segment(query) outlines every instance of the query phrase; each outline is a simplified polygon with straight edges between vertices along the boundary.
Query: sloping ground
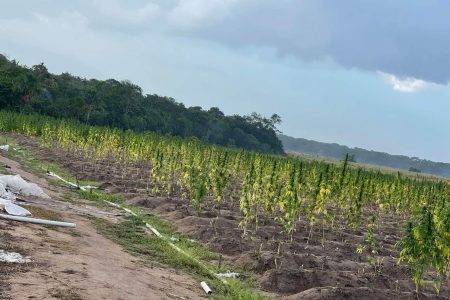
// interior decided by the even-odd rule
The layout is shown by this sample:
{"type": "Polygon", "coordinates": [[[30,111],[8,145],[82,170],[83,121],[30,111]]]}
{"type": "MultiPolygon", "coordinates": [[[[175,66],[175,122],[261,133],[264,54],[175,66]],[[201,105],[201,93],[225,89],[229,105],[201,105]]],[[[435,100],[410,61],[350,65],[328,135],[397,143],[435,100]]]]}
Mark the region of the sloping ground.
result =
{"type": "Polygon", "coordinates": [[[71,300],[96,299],[201,299],[203,292],[193,278],[178,271],[158,264],[151,266],[140,259],[126,252],[118,245],[98,234],[90,218],[95,217],[105,218],[113,222],[121,219],[121,213],[110,209],[106,211],[96,207],[60,201],[62,197],[76,197],[76,193],[68,193],[64,188],[52,185],[44,178],[40,178],[24,170],[18,162],[2,157],[0,152],[0,165],[7,166],[10,173],[20,175],[27,180],[39,184],[52,199],[48,200],[26,197],[32,206],[28,207],[36,217],[61,219],[78,224],[76,229],[62,229],[0,220],[0,250],[13,251],[32,258],[32,263],[24,264],[0,263],[0,299],[67,299],[71,300]]]}
{"type": "Polygon", "coordinates": [[[367,224],[360,229],[350,229],[336,221],[333,228],[328,226],[322,227],[319,222],[315,227],[311,228],[306,220],[302,220],[292,242],[287,242],[282,233],[282,229],[269,220],[260,220],[260,229],[249,228],[247,236],[243,239],[239,224],[241,218],[238,199],[227,199],[219,212],[211,207],[206,207],[204,211],[199,213],[185,200],[177,197],[150,197],[147,193],[149,165],[117,165],[110,161],[106,161],[93,165],[82,158],[56,149],[41,149],[36,139],[16,136],[20,143],[26,144],[46,159],[61,164],[81,180],[99,180],[105,182],[103,186],[110,193],[120,194],[131,203],[136,204],[176,224],[180,231],[204,243],[212,250],[223,254],[226,260],[240,266],[244,269],[260,274],[260,281],[263,289],[286,299],[450,299],[450,291],[448,281],[441,289],[441,295],[437,296],[430,284],[434,274],[427,274],[427,283],[418,294],[405,266],[397,266],[398,249],[395,245],[402,233],[404,219],[396,215],[379,215],[379,225],[375,233],[378,254],[372,256],[369,252],[356,253],[357,246],[366,244],[367,224]]]}

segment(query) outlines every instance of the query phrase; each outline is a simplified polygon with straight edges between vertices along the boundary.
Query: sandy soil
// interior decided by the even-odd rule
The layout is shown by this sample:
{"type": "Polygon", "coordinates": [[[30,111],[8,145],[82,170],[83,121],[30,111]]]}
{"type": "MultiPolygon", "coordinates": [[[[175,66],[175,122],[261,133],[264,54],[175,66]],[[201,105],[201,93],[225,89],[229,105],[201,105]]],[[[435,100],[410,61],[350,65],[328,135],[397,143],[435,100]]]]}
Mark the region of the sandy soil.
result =
{"type": "Polygon", "coordinates": [[[195,280],[189,276],[168,267],[150,267],[121,249],[118,245],[98,234],[87,217],[92,215],[109,219],[120,218],[121,212],[102,211],[97,207],[70,204],[58,200],[62,192],[60,188],[50,185],[45,178],[40,178],[22,169],[20,164],[0,156],[0,163],[8,166],[11,173],[20,175],[27,180],[39,184],[52,200],[33,198],[28,199],[33,205],[61,214],[65,221],[77,223],[77,229],[59,229],[23,223],[0,221],[0,249],[17,252],[31,257],[32,263],[23,265],[0,263],[0,299],[169,299],[202,299],[202,291],[195,280]]]}
{"type": "MultiPolygon", "coordinates": [[[[242,217],[237,199],[226,199],[219,212],[211,207],[206,206],[203,212],[198,213],[187,200],[176,197],[152,197],[148,195],[147,186],[150,167],[146,165],[116,165],[108,160],[95,165],[80,157],[55,149],[41,149],[36,139],[15,136],[20,142],[30,147],[45,159],[62,165],[82,180],[95,180],[104,182],[103,187],[110,193],[120,194],[130,202],[164,218],[177,225],[180,231],[204,243],[212,250],[224,255],[226,260],[245,269],[259,274],[261,286],[264,290],[276,294],[279,298],[294,299],[450,299],[450,287],[448,283],[442,287],[440,296],[436,295],[433,288],[429,285],[418,294],[405,266],[397,266],[398,249],[396,243],[402,235],[404,219],[398,216],[389,214],[377,216],[380,221],[375,236],[378,247],[378,254],[374,256],[374,263],[368,264],[367,253],[358,254],[356,250],[357,244],[364,244],[365,228],[351,229],[336,222],[333,228],[327,226],[323,228],[318,224],[311,229],[307,220],[301,220],[292,242],[287,242],[281,228],[269,220],[260,219],[260,227],[256,230],[250,227],[246,237],[242,238],[242,231],[238,225],[242,217]]],[[[431,280],[434,274],[428,274],[426,279],[431,280]]]]}

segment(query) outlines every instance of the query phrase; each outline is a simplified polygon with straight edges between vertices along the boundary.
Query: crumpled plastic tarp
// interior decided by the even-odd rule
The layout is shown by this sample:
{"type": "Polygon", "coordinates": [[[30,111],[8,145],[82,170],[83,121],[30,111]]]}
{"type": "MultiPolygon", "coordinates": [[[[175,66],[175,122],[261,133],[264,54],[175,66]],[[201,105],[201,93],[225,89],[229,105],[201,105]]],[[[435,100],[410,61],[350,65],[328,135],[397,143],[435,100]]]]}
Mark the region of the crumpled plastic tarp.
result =
{"type": "Polygon", "coordinates": [[[2,198],[6,200],[15,200],[16,198],[14,194],[6,190],[6,187],[3,182],[0,182],[0,198],[2,198]]]}
{"type": "Polygon", "coordinates": [[[43,198],[50,198],[40,187],[33,183],[26,182],[20,175],[0,175],[0,210],[5,210],[9,214],[17,216],[26,216],[32,214],[27,210],[13,203],[16,199],[16,195],[29,196],[35,196],[43,198]]]}
{"type": "Polygon", "coordinates": [[[0,175],[0,198],[11,200],[15,200],[14,194],[19,194],[25,196],[35,196],[43,198],[49,198],[49,196],[37,185],[33,183],[26,182],[20,175],[0,175]]]}

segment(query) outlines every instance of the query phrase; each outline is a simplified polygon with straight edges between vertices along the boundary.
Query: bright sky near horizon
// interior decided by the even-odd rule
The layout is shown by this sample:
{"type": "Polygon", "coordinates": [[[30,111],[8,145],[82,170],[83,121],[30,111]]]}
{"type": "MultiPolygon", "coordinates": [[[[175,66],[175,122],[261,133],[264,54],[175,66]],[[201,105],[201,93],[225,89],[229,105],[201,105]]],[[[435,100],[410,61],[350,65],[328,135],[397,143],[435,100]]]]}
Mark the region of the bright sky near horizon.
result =
{"type": "Polygon", "coordinates": [[[450,163],[450,17],[450,1],[438,0],[350,0],[346,1],[326,0],[69,0],[2,1],[0,12],[0,52],[29,66],[42,62],[54,73],[67,72],[87,78],[130,80],[140,85],[146,93],[170,96],[189,106],[218,107],[228,114],[246,114],[256,111],[268,116],[276,112],[284,119],[281,128],[284,134],[326,142],[332,142],[395,154],[402,154],[450,163]]]}

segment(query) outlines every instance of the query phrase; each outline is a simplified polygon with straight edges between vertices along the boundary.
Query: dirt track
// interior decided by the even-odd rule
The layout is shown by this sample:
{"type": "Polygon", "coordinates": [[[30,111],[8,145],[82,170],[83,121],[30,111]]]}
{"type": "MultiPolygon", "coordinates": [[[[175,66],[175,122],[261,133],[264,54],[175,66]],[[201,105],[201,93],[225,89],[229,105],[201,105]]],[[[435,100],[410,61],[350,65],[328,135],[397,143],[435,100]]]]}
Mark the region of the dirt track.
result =
{"type": "Polygon", "coordinates": [[[9,166],[11,173],[20,175],[27,180],[39,184],[52,199],[48,200],[34,198],[29,200],[37,207],[44,208],[50,214],[54,212],[60,214],[64,220],[78,224],[76,229],[58,229],[23,223],[0,221],[0,249],[19,252],[24,255],[30,256],[33,262],[27,265],[16,265],[0,263],[0,299],[177,299],[200,299],[201,292],[197,282],[190,277],[170,268],[146,266],[137,258],[125,252],[117,245],[97,233],[88,217],[93,216],[108,218],[120,218],[121,213],[112,211],[105,212],[96,207],[71,204],[58,200],[64,190],[49,184],[45,178],[40,178],[22,169],[20,164],[0,156],[0,163],[9,166]]]}

